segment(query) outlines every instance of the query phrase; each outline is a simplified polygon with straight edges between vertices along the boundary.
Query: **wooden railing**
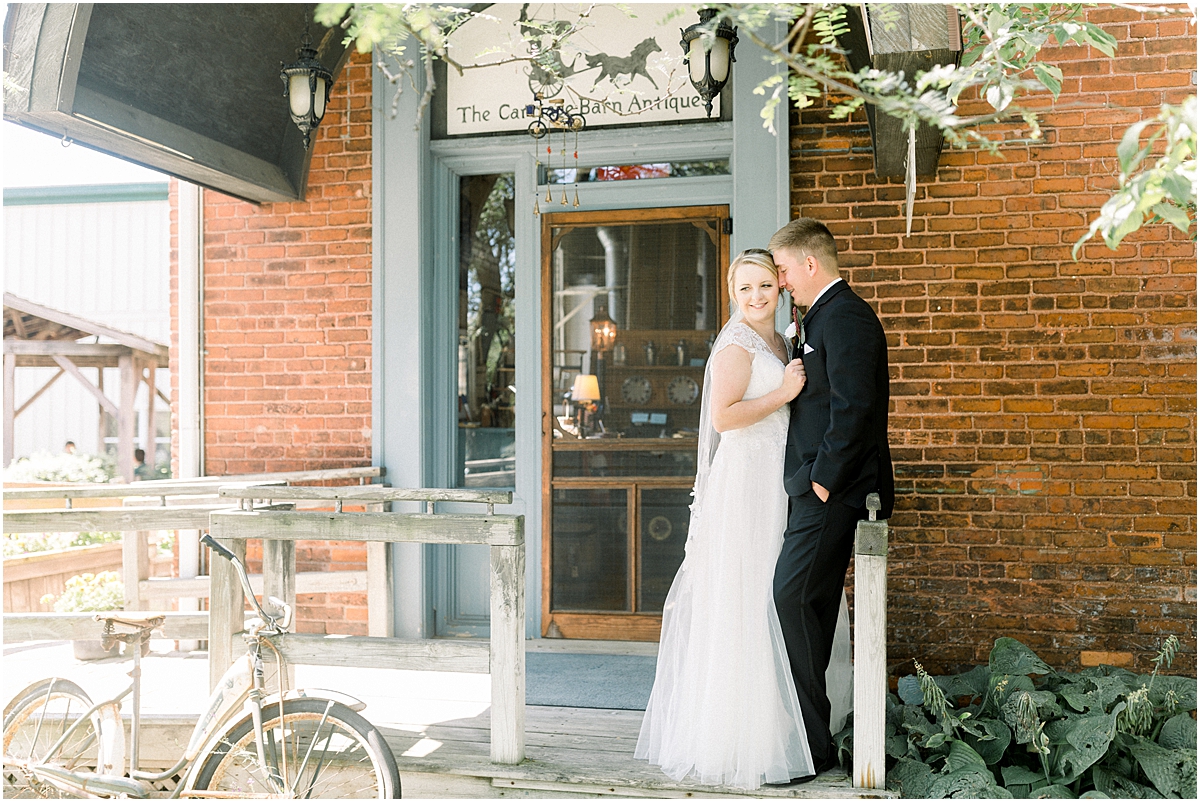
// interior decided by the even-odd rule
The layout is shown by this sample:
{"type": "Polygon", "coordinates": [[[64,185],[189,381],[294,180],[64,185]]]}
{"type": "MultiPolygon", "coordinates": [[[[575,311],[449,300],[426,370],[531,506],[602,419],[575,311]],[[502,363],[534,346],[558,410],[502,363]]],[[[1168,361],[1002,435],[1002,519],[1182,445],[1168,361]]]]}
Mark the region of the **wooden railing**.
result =
{"type": "Polygon", "coordinates": [[[866,501],[870,520],[858,522],[855,539],[854,604],[854,710],[853,781],[855,787],[877,789],[885,788],[885,729],[887,678],[886,653],[886,580],[888,525],[886,520],[875,520],[881,505],[877,494],[871,493],[866,501]]]}
{"type": "MultiPolygon", "coordinates": [[[[122,531],[122,571],[126,610],[158,609],[174,598],[208,598],[209,577],[181,578],[151,578],[146,539],[152,530],[208,530],[210,512],[235,507],[237,502],[218,496],[220,486],[277,484],[286,485],[290,482],[367,481],[385,474],[382,467],[357,468],[237,475],[185,480],[159,480],[122,484],[83,484],[48,487],[5,489],[5,501],[27,501],[65,502],[65,508],[6,510],[3,525],[4,533],[122,531]],[[123,506],[79,507],[79,501],[122,500],[123,506]]],[[[387,566],[369,552],[366,571],[310,572],[298,574],[296,579],[300,593],[331,593],[368,592],[372,577],[386,576],[387,566]]],[[[382,629],[391,618],[390,608],[368,607],[369,630],[382,629]]],[[[261,575],[252,576],[252,587],[261,591],[261,575]]]]}
{"type": "MultiPolygon", "coordinates": [[[[512,492],[500,491],[390,489],[382,487],[222,487],[221,497],[240,501],[241,509],[211,512],[210,533],[241,558],[248,539],[262,539],[264,592],[296,605],[295,540],[361,541],[384,556],[389,542],[490,545],[490,641],[414,640],[366,636],[335,637],[290,633],[277,637],[277,646],[290,663],[336,666],[370,666],[386,668],[486,673],[491,675],[491,760],[515,765],[524,759],[525,653],[525,553],[523,516],[495,515],[494,504],[511,504],[512,492]],[[381,511],[343,512],[343,504],[378,505],[412,501],[425,503],[423,514],[381,511]],[[485,503],[484,514],[435,513],[436,502],[485,503]],[[294,502],[334,504],[334,512],[306,512],[288,508],[294,502]],[[252,507],[255,500],[267,502],[265,508],[252,507]]],[[[232,641],[243,625],[243,594],[231,565],[215,558],[211,565],[209,676],[218,679],[233,660],[232,641]]],[[[385,576],[378,585],[379,593],[390,593],[392,583],[385,576]]]]}

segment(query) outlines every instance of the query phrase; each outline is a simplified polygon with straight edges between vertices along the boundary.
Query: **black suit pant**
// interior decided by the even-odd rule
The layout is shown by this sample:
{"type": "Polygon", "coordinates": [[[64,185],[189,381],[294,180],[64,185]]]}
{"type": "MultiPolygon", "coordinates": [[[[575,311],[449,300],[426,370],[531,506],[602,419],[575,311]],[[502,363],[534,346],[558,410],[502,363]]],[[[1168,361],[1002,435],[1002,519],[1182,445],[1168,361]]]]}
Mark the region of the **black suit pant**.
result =
{"type": "Polygon", "coordinates": [[[865,508],[857,509],[834,500],[822,503],[813,491],[803,495],[790,497],[788,523],[774,578],[774,599],[786,646],[813,761],[818,768],[829,763],[831,757],[830,706],[826,690],[825,673],[828,666],[846,573],[852,551],[857,521],[867,517],[865,508]]]}

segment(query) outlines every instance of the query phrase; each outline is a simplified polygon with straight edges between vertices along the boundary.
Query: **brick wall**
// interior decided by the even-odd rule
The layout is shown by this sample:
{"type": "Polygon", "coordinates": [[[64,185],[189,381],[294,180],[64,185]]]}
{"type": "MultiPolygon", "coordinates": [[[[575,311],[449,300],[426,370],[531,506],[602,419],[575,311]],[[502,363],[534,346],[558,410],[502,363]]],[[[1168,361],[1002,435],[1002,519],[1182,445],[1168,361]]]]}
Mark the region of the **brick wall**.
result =
{"type": "Polygon", "coordinates": [[[1055,666],[1074,667],[1104,662],[1146,671],[1163,637],[1175,632],[1185,644],[1175,668],[1195,670],[1196,582],[1196,323],[1195,244],[1164,224],[1142,230],[1114,253],[1096,241],[1074,262],[1070,250],[1116,182],[1115,146],[1128,125],[1195,91],[1196,31],[1184,19],[1151,17],[1116,8],[1088,12],[1121,42],[1116,60],[1074,45],[1050,56],[1065,72],[1059,102],[1044,101],[1044,143],[1010,141],[999,158],[980,152],[944,151],[937,176],[918,179],[912,236],[905,236],[903,181],[875,178],[864,114],[846,123],[833,123],[821,107],[806,112],[792,127],[793,212],[825,220],[838,239],[844,276],[878,311],[888,336],[893,402],[890,423],[898,493],[889,569],[889,658],[895,670],[911,672],[910,657],[939,672],[985,661],[995,637],[1017,636],[1055,666]]]}
{"type": "MultiPolygon", "coordinates": [[[[371,464],[371,81],[369,57],[355,54],[337,79],[314,144],[305,201],[254,205],[211,191],[204,191],[204,419],[205,473],[211,475],[356,467],[371,464]]],[[[366,634],[365,594],[316,594],[298,598],[299,631],[366,634]]],[[[298,571],[364,570],[366,549],[361,543],[298,543],[298,571]]],[[[175,202],[172,194],[172,266],[177,265],[175,202]]],[[[177,359],[176,315],[172,315],[172,360],[177,359]]],[[[172,309],[176,308],[177,282],[172,274],[172,309]]]]}

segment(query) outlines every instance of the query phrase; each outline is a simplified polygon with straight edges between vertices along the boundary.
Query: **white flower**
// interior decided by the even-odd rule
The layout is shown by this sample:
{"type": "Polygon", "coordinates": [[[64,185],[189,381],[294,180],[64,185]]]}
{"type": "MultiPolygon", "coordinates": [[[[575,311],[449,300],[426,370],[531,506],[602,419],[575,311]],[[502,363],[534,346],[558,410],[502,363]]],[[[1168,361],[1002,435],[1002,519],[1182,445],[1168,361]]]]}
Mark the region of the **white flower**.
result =
{"type": "Polygon", "coordinates": [[[785,338],[790,339],[794,338],[796,335],[796,325],[794,321],[789,324],[785,330],[784,334],[785,338]]]}

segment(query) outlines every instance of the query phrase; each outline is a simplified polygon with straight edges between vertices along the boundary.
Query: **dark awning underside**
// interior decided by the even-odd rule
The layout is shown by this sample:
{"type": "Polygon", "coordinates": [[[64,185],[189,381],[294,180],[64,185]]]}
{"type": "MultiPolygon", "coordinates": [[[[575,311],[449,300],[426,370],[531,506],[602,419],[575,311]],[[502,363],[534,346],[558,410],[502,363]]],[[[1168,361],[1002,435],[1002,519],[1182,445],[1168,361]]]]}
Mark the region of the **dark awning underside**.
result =
{"type": "MultiPolygon", "coordinates": [[[[28,3],[10,5],[4,33],[4,71],[14,86],[6,86],[4,118],[256,203],[303,199],[310,155],[303,150],[301,134],[289,119],[279,74],[280,63],[294,60],[299,41],[314,7],[310,4],[110,4],[28,3]]],[[[343,32],[312,26],[321,61],[337,75],[348,54],[342,44],[343,32]]]]}

